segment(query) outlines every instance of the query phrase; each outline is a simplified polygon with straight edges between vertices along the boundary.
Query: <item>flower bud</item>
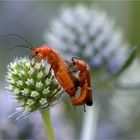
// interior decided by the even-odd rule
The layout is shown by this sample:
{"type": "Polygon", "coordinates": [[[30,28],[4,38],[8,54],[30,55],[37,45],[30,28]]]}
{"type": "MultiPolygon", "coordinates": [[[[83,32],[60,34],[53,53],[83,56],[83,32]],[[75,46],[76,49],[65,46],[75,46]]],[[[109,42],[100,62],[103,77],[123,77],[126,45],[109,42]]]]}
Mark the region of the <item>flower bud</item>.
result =
{"type": "Polygon", "coordinates": [[[56,94],[53,97],[53,95],[60,86],[56,79],[52,70],[50,72],[49,76],[47,76],[49,72],[49,68],[50,66],[47,62],[46,60],[41,60],[41,62],[36,62],[34,66],[33,63],[35,62],[34,59],[30,60],[27,58],[19,58],[17,59],[16,59],[8,65],[8,71],[6,76],[7,82],[8,80],[9,86],[8,88],[22,108],[23,112],[32,112],[42,108],[45,106],[50,106],[54,104],[59,97],[58,95],[60,94],[61,96],[61,91],[60,91],[56,94]]]}

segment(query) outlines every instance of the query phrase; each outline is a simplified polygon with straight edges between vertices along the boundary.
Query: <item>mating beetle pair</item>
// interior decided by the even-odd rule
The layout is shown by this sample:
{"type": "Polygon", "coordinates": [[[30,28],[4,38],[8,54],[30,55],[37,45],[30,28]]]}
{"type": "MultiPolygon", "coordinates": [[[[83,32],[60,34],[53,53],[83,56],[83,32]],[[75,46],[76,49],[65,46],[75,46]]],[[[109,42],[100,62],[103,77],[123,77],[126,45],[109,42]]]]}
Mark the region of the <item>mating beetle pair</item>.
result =
{"type": "MultiPolygon", "coordinates": [[[[23,45],[18,47],[24,47],[28,48],[32,50],[32,55],[34,58],[35,56],[37,60],[42,59],[46,59],[49,64],[50,64],[51,68],[54,72],[55,76],[59,83],[68,94],[69,94],[72,106],[73,105],[86,105],[90,106],[93,104],[92,97],[92,91],[91,84],[90,71],[88,66],[84,61],[74,57],[72,58],[71,62],[65,61],[65,59],[55,50],[51,48],[46,45],[41,46],[37,48],[35,48],[26,40],[21,36],[17,34],[9,34],[5,36],[16,36],[24,40],[28,45],[27,46],[23,45]],[[78,87],[80,87],[80,93],[79,97],[75,97],[78,90],[78,87]],[[74,67],[74,71],[78,71],[79,72],[76,76],[72,70],[72,67],[74,67]]],[[[55,94],[57,94],[56,92],[55,94]]]]}

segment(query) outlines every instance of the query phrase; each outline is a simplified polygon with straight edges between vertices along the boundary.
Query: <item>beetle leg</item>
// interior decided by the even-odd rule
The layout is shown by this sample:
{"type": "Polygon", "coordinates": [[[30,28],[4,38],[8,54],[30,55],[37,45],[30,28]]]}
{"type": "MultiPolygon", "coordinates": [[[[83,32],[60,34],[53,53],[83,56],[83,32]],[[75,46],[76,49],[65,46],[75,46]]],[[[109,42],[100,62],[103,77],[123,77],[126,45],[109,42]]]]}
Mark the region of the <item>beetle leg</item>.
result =
{"type": "MultiPolygon", "coordinates": [[[[66,60],[65,61],[71,69],[71,72],[74,73],[78,72],[80,70],[74,66],[76,66],[76,64],[73,64],[73,63],[66,60]],[[74,67],[74,68],[73,69],[73,67],[74,67]]],[[[76,57],[74,57],[73,56],[71,60],[73,61],[74,58],[76,59],[76,57]]],[[[77,59],[78,59],[78,58],[77,57],[77,59]]]]}
{"type": "MultiPolygon", "coordinates": [[[[49,99],[48,104],[47,103],[44,107],[43,105],[43,108],[48,108],[50,105],[51,100],[61,89],[61,87],[59,87],[56,91],[56,92],[52,94],[51,98],[49,99]]],[[[63,94],[63,90],[62,92],[58,97],[58,98],[63,94]]]]}
{"type": "Polygon", "coordinates": [[[86,107],[84,103],[83,108],[84,106],[84,112],[86,112],[86,107]]]}
{"type": "Polygon", "coordinates": [[[52,67],[53,66],[50,66],[49,71],[45,77],[46,80],[49,76],[50,78],[52,67]]]}
{"type": "Polygon", "coordinates": [[[31,59],[35,56],[30,55],[32,56],[29,57],[32,68],[38,61],[39,63],[40,59],[36,58],[34,62],[35,63],[31,63],[31,59]]]}
{"type": "Polygon", "coordinates": [[[78,69],[75,69],[70,71],[73,73],[75,73],[79,71],[78,69]]]}
{"type": "Polygon", "coordinates": [[[52,94],[51,98],[53,98],[61,89],[61,87],[59,87],[56,91],[56,92],[52,94]]]}

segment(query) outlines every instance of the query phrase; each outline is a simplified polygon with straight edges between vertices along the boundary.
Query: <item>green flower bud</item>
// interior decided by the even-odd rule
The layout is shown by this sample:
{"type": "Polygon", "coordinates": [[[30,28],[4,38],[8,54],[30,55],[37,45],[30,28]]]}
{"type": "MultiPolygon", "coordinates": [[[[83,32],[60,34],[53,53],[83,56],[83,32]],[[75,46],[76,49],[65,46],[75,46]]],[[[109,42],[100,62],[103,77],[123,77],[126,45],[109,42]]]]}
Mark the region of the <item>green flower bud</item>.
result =
{"type": "Polygon", "coordinates": [[[8,71],[6,77],[7,80],[9,84],[8,88],[15,98],[20,105],[22,109],[21,109],[23,113],[26,112],[26,113],[29,112],[29,113],[45,107],[45,106],[49,106],[53,105],[60,96],[62,93],[61,91],[54,95],[54,94],[60,87],[60,86],[55,77],[53,71],[48,72],[50,67],[46,60],[42,60],[41,62],[37,62],[35,63],[34,59],[30,60],[27,58],[19,58],[15,60],[8,65],[8,71]],[[35,65],[32,64],[36,63],[35,64],[35,65]]]}

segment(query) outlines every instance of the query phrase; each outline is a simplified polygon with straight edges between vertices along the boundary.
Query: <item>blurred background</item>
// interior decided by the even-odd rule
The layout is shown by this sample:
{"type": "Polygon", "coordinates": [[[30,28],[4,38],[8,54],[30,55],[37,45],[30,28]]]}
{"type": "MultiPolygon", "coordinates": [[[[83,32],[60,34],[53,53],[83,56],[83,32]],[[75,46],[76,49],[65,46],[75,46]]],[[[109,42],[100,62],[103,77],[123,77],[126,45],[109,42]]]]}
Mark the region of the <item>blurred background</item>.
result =
{"type": "MultiPolygon", "coordinates": [[[[140,38],[139,34],[140,30],[140,2],[122,1],[81,1],[77,1],[28,1],[0,1],[0,36],[11,33],[19,34],[26,38],[32,44],[37,47],[43,44],[48,44],[57,50],[68,59],[72,56],[77,56],[85,60],[89,65],[91,69],[91,73],[93,88],[94,105],[90,107],[86,107],[87,112],[84,112],[83,107],[77,107],[74,109],[70,104],[69,98],[66,94],[63,99],[63,102],[53,107],[51,111],[52,121],[56,137],[56,139],[61,140],[65,139],[70,140],[105,140],[109,139],[113,140],[124,139],[140,139],[140,86],[140,63],[139,59],[140,47],[140,38]],[[131,53],[132,47],[137,46],[136,57],[132,64],[118,75],[115,75],[124,65],[131,53]]],[[[40,139],[45,140],[44,126],[39,112],[35,112],[26,118],[16,121],[12,118],[8,118],[15,110],[18,105],[14,101],[7,90],[5,88],[7,85],[5,78],[8,64],[16,57],[21,57],[28,56],[32,53],[28,50],[23,48],[10,49],[15,46],[24,44],[24,42],[18,38],[14,37],[10,37],[8,38],[0,38],[0,125],[0,139],[3,140],[28,139],[40,139]]]]}

